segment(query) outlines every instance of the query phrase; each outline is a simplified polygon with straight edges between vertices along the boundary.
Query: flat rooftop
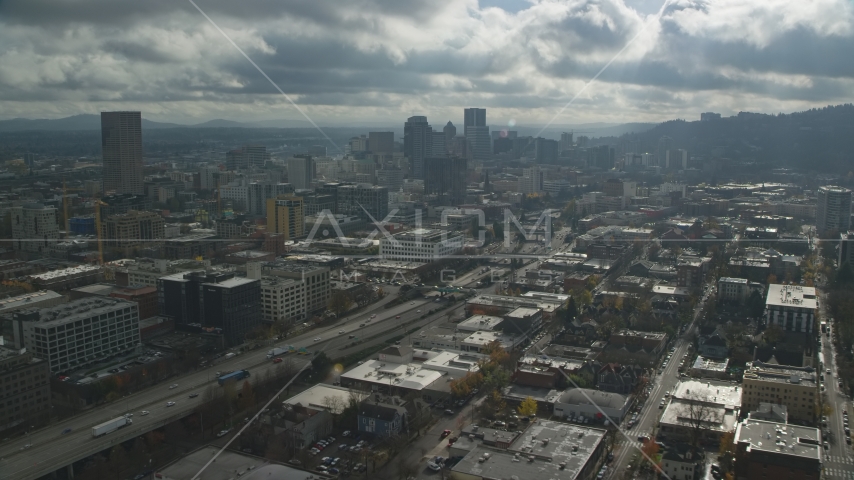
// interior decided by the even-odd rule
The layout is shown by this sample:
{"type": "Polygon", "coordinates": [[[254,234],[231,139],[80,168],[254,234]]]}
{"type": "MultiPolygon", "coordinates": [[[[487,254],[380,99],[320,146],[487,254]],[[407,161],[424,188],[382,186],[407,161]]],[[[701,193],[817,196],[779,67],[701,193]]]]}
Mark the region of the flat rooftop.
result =
{"type": "Polygon", "coordinates": [[[725,372],[728,365],[729,359],[718,360],[705,357],[699,355],[692,366],[693,369],[704,370],[708,371],[721,372],[725,372]]]}
{"type": "Polygon", "coordinates": [[[39,310],[39,327],[46,327],[63,325],[77,320],[79,318],[89,318],[102,313],[106,313],[129,307],[137,307],[137,303],[118,299],[111,297],[89,297],[64,304],[39,310]]]}
{"type": "Polygon", "coordinates": [[[743,375],[746,378],[774,382],[796,384],[815,387],[817,386],[817,376],[815,370],[810,367],[797,367],[784,365],[770,364],[757,361],[753,361],[743,375]]]}
{"type": "Polygon", "coordinates": [[[707,380],[689,380],[678,383],[674,390],[673,397],[677,399],[686,399],[699,398],[710,403],[728,407],[729,408],[740,408],[741,404],[742,387],[738,384],[731,382],[719,382],[707,380]]]}
{"type": "Polygon", "coordinates": [[[71,267],[38,274],[30,275],[30,278],[37,280],[45,281],[57,279],[62,277],[95,273],[101,270],[101,266],[79,265],[80,266],[71,267]]]}
{"type": "MultiPolygon", "coordinates": [[[[317,384],[302,392],[282,402],[286,405],[299,406],[321,410],[330,410],[328,403],[329,399],[336,398],[340,400],[340,408],[349,404],[350,394],[351,390],[343,387],[324,384],[317,384]]],[[[367,393],[357,391],[353,390],[353,393],[359,396],[360,400],[367,397],[367,393]]],[[[331,412],[336,414],[341,412],[331,412]]]]}
{"type": "Polygon", "coordinates": [[[44,290],[6,298],[0,300],[0,313],[20,308],[24,308],[32,304],[55,299],[57,300],[62,298],[63,296],[51,290],[44,290]]]}
{"type": "Polygon", "coordinates": [[[487,315],[474,315],[461,322],[457,325],[457,329],[459,330],[472,332],[480,330],[484,330],[491,331],[504,320],[502,317],[491,316],[487,315]]]}
{"type": "Polygon", "coordinates": [[[543,420],[537,420],[529,425],[527,429],[513,441],[508,450],[500,450],[481,445],[476,447],[452,468],[452,472],[484,478],[552,479],[550,478],[575,479],[597,450],[605,435],[605,430],[590,428],[543,420]]]}
{"type": "Polygon", "coordinates": [[[342,374],[341,378],[356,382],[374,383],[419,391],[424,389],[443,377],[443,373],[438,371],[426,369],[419,364],[399,364],[386,361],[374,360],[369,360],[342,374]]]}
{"type": "MultiPolygon", "coordinates": [[[[257,480],[274,478],[278,480],[301,480],[334,478],[314,472],[307,471],[244,453],[225,449],[205,470],[201,478],[208,480],[229,480],[239,477],[243,480],[257,480]]],[[[210,460],[219,451],[219,447],[209,445],[198,449],[175,461],[158,471],[163,480],[183,480],[193,478],[210,460]]]]}
{"type": "Polygon", "coordinates": [[[818,428],[799,426],[791,424],[784,424],[753,419],[747,419],[737,425],[734,438],[734,443],[749,443],[751,451],[767,452],[780,455],[787,455],[814,460],[820,463],[822,451],[820,432],[818,428]]]}
{"type": "Polygon", "coordinates": [[[777,306],[792,307],[808,309],[817,309],[817,302],[815,288],[797,285],[789,285],[769,284],[766,300],[766,306],[777,306]]]}

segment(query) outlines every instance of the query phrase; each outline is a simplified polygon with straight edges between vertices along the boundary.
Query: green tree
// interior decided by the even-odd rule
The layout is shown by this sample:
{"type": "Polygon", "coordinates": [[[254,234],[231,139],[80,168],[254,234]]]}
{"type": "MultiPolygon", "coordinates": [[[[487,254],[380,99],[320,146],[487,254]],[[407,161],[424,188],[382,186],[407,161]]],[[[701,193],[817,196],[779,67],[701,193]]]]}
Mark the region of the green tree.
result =
{"type": "Polygon", "coordinates": [[[538,407],[536,400],[529,396],[521,402],[517,409],[520,415],[527,416],[536,415],[538,407]]]}
{"type": "Polygon", "coordinates": [[[578,308],[574,298],[570,297],[565,310],[565,321],[568,323],[574,320],[578,315],[578,308]]]}

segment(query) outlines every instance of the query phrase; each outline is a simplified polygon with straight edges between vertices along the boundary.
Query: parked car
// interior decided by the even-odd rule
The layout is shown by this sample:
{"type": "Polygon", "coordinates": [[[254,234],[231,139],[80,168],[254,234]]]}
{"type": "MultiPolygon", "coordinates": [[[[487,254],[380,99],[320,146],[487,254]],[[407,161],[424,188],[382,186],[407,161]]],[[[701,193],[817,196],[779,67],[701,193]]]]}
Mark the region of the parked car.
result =
{"type": "Polygon", "coordinates": [[[444,438],[450,435],[451,434],[451,430],[448,429],[444,429],[442,433],[440,437],[440,438],[444,438]]]}

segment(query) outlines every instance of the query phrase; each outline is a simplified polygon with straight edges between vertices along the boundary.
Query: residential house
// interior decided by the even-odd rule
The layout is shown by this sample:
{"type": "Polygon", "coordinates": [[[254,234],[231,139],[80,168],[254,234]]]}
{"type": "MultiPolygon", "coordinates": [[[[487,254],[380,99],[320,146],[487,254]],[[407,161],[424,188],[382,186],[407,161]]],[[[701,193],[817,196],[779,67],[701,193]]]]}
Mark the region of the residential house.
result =
{"type": "Polygon", "coordinates": [[[315,443],[319,440],[325,438],[331,434],[333,429],[333,418],[331,413],[327,410],[309,408],[298,406],[294,406],[286,415],[284,436],[288,445],[292,445],[297,448],[304,448],[315,443]]]}
{"type": "Polygon", "coordinates": [[[661,458],[661,467],[664,473],[665,477],[671,480],[694,480],[698,478],[702,478],[705,455],[704,451],[696,448],[684,443],[679,443],[672,445],[668,445],[661,458]]]}
{"type": "Polygon", "coordinates": [[[707,337],[700,336],[698,340],[699,346],[699,354],[705,357],[720,358],[724,358],[728,357],[729,353],[727,346],[726,340],[718,331],[707,337]]]}
{"type": "Polygon", "coordinates": [[[403,406],[391,404],[379,403],[374,403],[370,400],[363,403],[359,408],[359,412],[357,416],[358,428],[359,432],[369,433],[382,436],[389,436],[398,435],[404,430],[406,422],[406,410],[403,406]]]}
{"type": "Polygon", "coordinates": [[[601,391],[625,394],[630,394],[639,381],[642,370],[640,367],[628,365],[622,365],[610,363],[603,366],[597,376],[596,386],[601,391]]]}

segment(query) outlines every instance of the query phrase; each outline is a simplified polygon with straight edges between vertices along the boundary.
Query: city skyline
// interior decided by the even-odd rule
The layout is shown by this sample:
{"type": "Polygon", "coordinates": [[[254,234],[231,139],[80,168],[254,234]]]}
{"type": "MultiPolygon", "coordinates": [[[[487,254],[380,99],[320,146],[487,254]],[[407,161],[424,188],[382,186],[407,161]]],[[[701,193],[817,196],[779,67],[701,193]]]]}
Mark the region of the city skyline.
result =
{"type": "MultiPolygon", "coordinates": [[[[706,110],[724,113],[796,111],[847,101],[854,90],[851,71],[842,60],[854,37],[854,6],[842,0],[824,0],[814,8],[792,1],[744,5],[728,0],[701,5],[629,0],[609,0],[597,3],[458,0],[433,9],[400,5],[392,7],[366,0],[358,6],[321,3],[307,8],[288,4],[249,6],[238,11],[216,1],[197,4],[312,120],[325,125],[350,117],[372,122],[390,122],[417,114],[457,123],[459,110],[473,104],[489,109],[494,125],[646,121],[693,117],[706,110]],[[350,23],[349,18],[370,19],[382,28],[372,29],[350,23]],[[294,29],[279,29],[282,21],[300,26],[294,29]],[[338,37],[339,29],[353,40],[338,37]],[[578,94],[569,109],[561,110],[578,94]]],[[[8,48],[0,51],[0,110],[5,118],[52,118],[114,110],[143,110],[150,119],[188,124],[223,118],[239,121],[282,118],[309,126],[308,121],[187,2],[135,5],[122,13],[96,0],[72,7],[44,9],[39,2],[5,2],[0,8],[0,38],[8,48]]]]}

